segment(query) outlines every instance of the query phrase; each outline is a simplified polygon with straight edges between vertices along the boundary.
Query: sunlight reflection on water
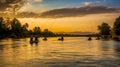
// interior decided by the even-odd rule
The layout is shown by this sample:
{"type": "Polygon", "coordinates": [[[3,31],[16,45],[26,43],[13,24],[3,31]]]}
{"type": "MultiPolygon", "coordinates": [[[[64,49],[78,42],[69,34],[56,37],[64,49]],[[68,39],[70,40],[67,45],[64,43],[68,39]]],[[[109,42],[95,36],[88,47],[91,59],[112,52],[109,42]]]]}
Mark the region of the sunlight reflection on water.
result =
{"type": "Polygon", "coordinates": [[[66,36],[65,41],[57,41],[57,38],[48,38],[48,41],[42,41],[42,38],[38,39],[41,41],[37,44],[32,44],[32,46],[29,42],[29,38],[23,39],[5,39],[0,41],[0,67],[36,67],[89,67],[87,66],[96,67],[116,67],[120,66],[120,42],[109,40],[111,41],[107,41],[97,40],[87,41],[87,38],[83,37],[67,37],[66,36]]]}

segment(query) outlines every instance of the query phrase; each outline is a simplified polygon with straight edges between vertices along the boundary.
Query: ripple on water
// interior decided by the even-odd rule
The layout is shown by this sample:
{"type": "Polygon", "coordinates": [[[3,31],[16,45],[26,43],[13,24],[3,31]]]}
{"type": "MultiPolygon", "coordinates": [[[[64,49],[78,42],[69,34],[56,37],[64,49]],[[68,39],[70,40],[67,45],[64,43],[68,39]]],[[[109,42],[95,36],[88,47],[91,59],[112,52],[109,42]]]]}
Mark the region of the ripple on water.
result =
{"type": "Polygon", "coordinates": [[[120,65],[120,49],[120,42],[112,41],[105,41],[97,40],[99,41],[94,40],[90,41],[87,41],[87,38],[75,37],[65,37],[66,40],[62,42],[55,40],[58,38],[49,39],[49,41],[43,42],[45,41],[41,41],[37,44],[30,45],[29,43],[29,39],[20,39],[14,40],[10,39],[8,40],[4,40],[0,41],[0,67],[35,67],[119,67],[120,65]]]}

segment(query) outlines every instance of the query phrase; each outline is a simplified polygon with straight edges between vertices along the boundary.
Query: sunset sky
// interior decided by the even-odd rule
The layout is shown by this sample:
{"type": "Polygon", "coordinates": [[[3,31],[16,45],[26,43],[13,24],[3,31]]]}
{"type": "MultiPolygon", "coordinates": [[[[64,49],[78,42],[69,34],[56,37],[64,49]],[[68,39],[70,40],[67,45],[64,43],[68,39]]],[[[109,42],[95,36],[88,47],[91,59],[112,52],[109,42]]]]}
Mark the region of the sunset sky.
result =
{"type": "MultiPolygon", "coordinates": [[[[22,2],[24,0],[10,0],[11,1],[16,1],[18,3],[17,1],[21,1],[20,4],[22,5],[19,8],[17,12],[22,13],[24,14],[23,15],[21,14],[18,15],[21,22],[24,23],[29,23],[30,27],[28,28],[33,28],[35,26],[39,26],[43,29],[47,28],[52,31],[55,32],[97,32],[97,26],[101,24],[102,22],[106,22],[112,26],[113,24],[113,23],[118,16],[120,16],[120,0],[28,0],[23,6],[22,2]],[[23,13],[24,11],[26,13],[23,13]],[[24,15],[24,19],[23,17],[24,15]],[[31,12],[33,13],[30,13],[31,12]]],[[[8,0],[0,0],[0,3],[2,3],[0,10],[6,12],[8,11],[9,6],[5,6],[2,4],[11,4],[9,3],[15,4],[11,2],[6,3],[8,2],[6,1],[10,1],[8,0]]]]}

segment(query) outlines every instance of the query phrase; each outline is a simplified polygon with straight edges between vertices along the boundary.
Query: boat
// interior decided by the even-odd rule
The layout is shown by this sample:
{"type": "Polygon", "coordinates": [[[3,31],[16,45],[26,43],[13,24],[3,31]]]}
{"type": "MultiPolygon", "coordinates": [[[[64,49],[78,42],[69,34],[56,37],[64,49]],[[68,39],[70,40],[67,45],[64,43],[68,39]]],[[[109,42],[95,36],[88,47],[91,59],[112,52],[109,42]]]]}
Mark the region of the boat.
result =
{"type": "Polygon", "coordinates": [[[91,38],[90,36],[88,39],[89,41],[93,39],[91,38]]]}
{"type": "Polygon", "coordinates": [[[43,41],[47,41],[47,37],[44,37],[43,41]]]}
{"type": "Polygon", "coordinates": [[[35,44],[39,43],[38,39],[37,41],[30,41],[30,44],[36,43],[35,44]]]}
{"type": "Polygon", "coordinates": [[[58,40],[60,41],[64,41],[64,39],[59,38],[58,40]]]}
{"type": "Polygon", "coordinates": [[[58,38],[59,41],[64,41],[64,37],[60,37],[62,38],[58,38]]]}
{"type": "Polygon", "coordinates": [[[100,40],[100,37],[97,37],[96,40],[100,40]]]}

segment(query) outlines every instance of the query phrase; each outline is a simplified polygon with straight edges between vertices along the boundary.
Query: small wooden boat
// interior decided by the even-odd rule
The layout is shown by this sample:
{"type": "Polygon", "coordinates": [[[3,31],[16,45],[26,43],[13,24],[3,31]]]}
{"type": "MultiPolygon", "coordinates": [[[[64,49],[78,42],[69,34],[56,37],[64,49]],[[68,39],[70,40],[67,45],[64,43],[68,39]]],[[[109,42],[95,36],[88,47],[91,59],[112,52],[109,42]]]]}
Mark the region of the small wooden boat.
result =
{"type": "Polygon", "coordinates": [[[30,41],[30,44],[36,43],[35,44],[39,43],[38,39],[37,41],[30,41]]]}
{"type": "Polygon", "coordinates": [[[47,40],[46,36],[43,40],[43,41],[47,41],[47,40]]]}
{"type": "Polygon", "coordinates": [[[100,40],[100,37],[97,37],[96,40],[100,40]]]}
{"type": "Polygon", "coordinates": [[[64,38],[60,38],[57,40],[61,41],[64,41],[64,38]]]}
{"type": "Polygon", "coordinates": [[[91,38],[90,36],[88,39],[89,41],[93,39],[91,38]]]}

